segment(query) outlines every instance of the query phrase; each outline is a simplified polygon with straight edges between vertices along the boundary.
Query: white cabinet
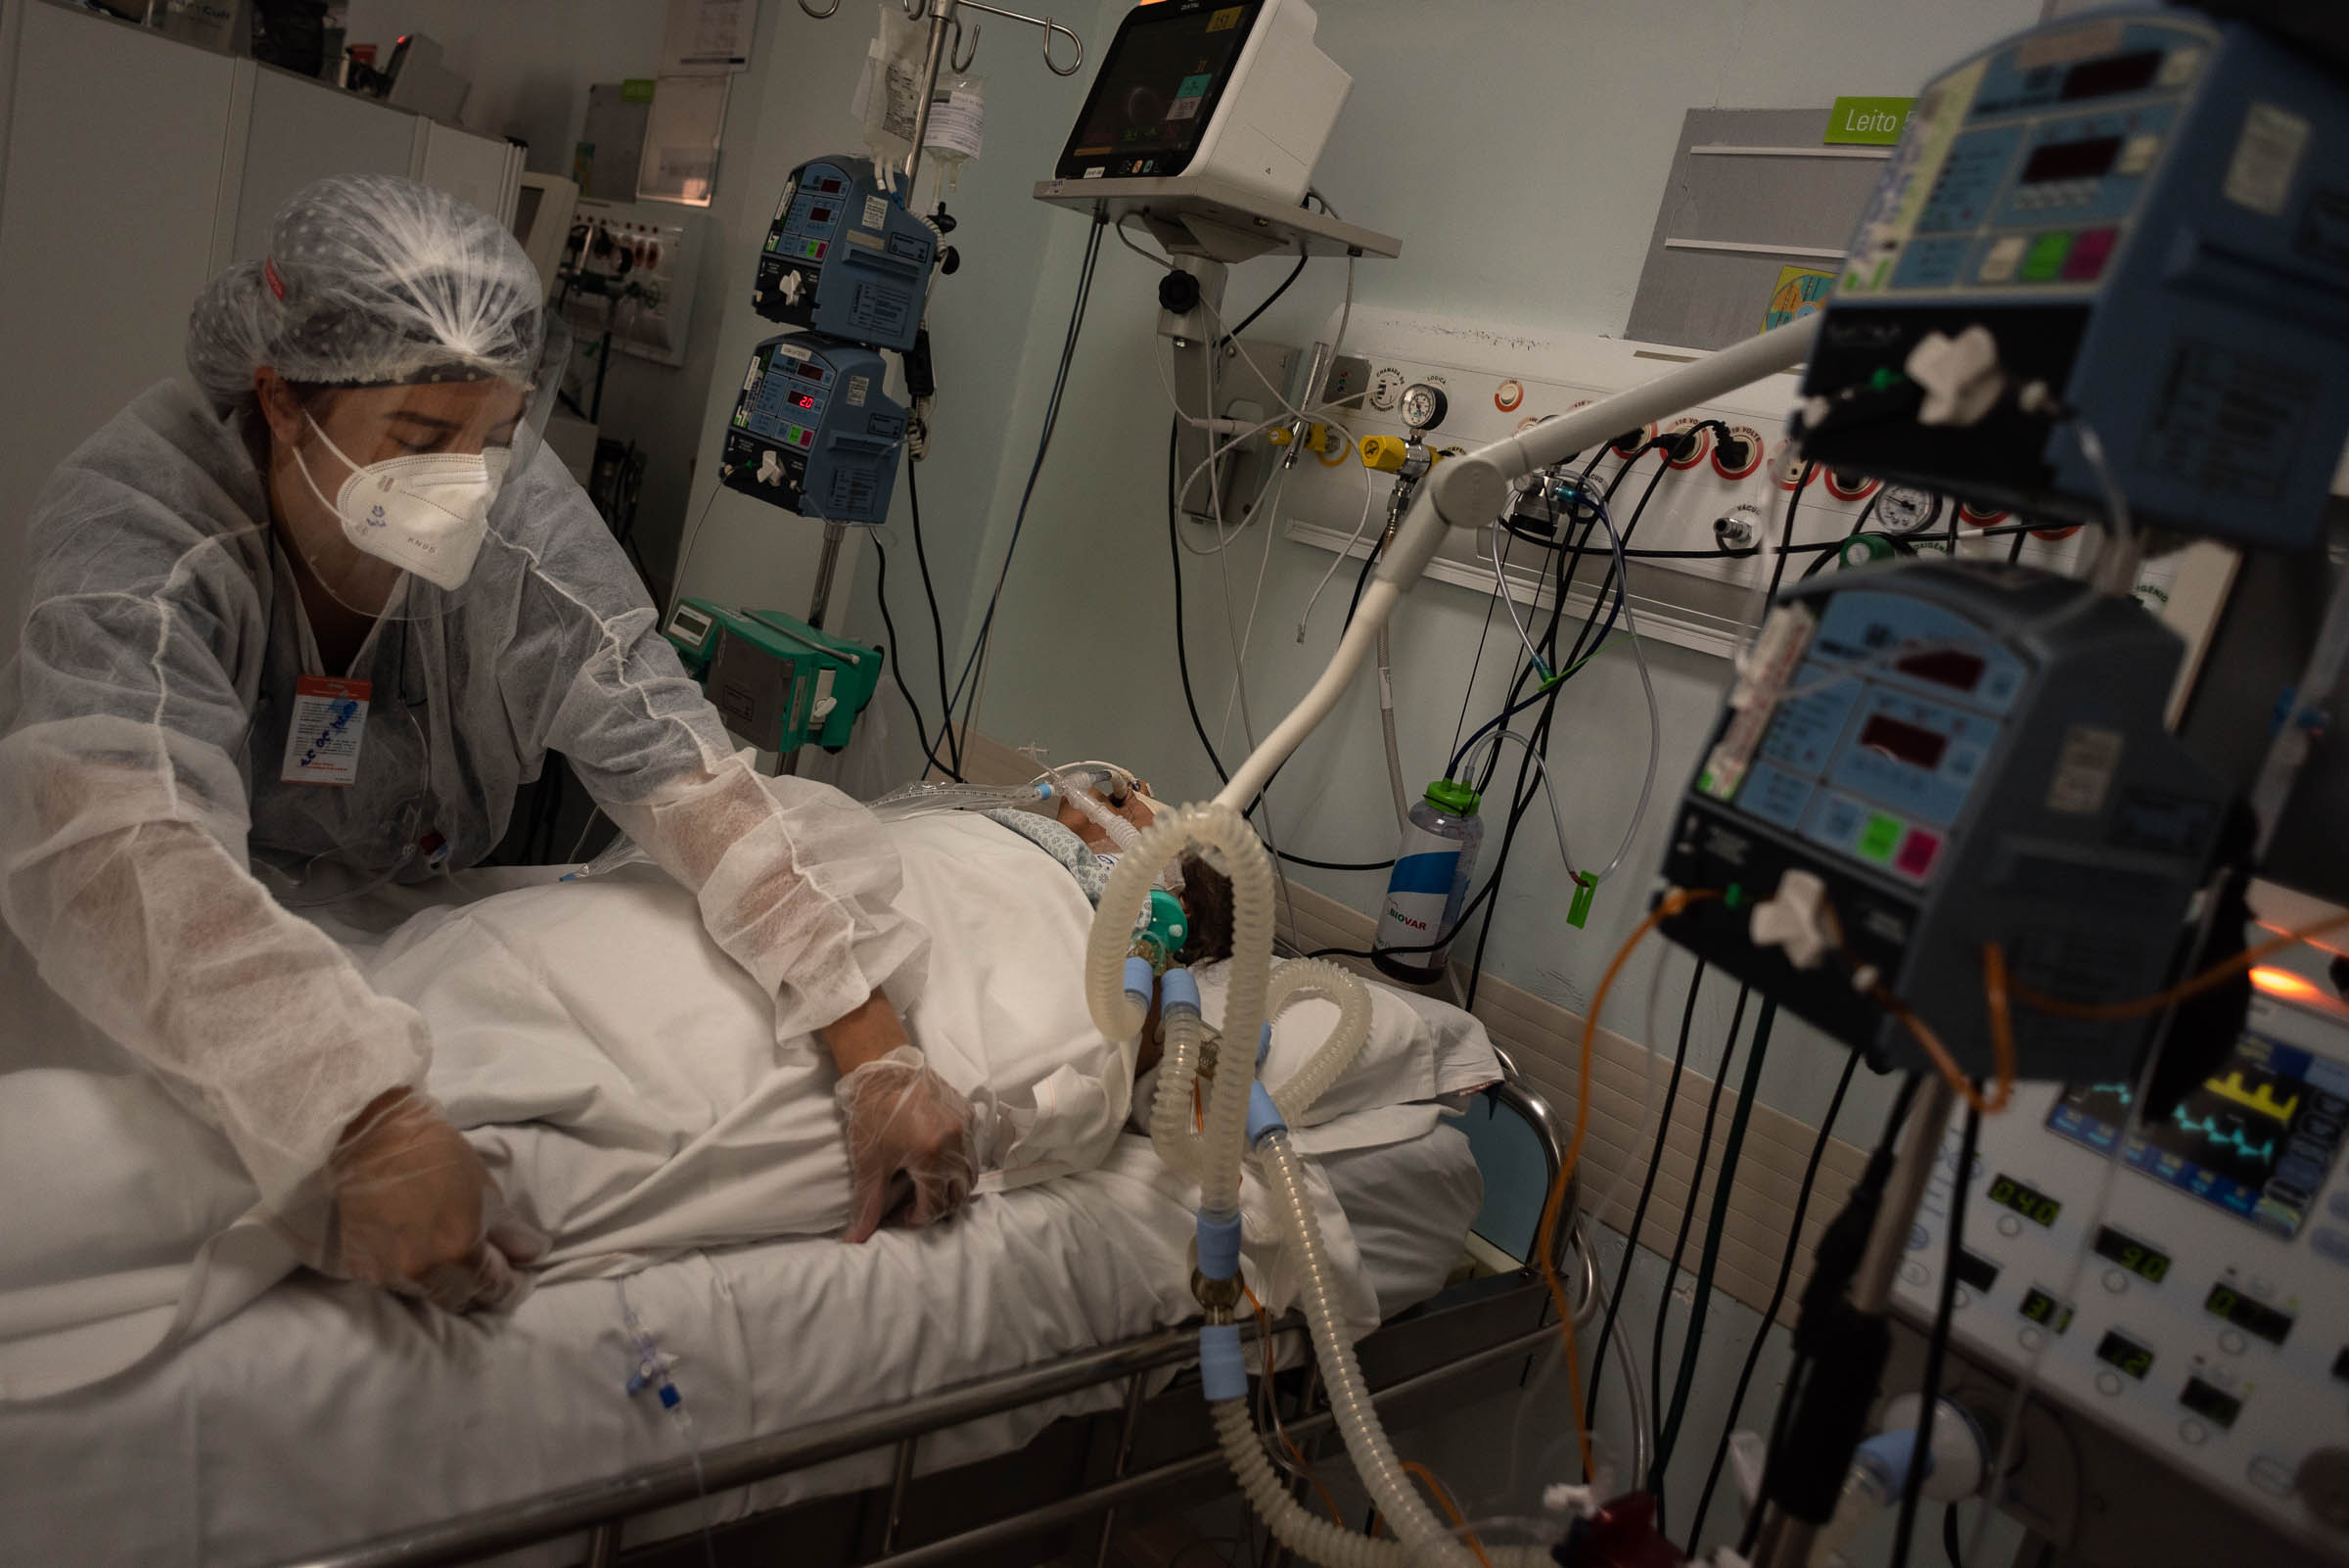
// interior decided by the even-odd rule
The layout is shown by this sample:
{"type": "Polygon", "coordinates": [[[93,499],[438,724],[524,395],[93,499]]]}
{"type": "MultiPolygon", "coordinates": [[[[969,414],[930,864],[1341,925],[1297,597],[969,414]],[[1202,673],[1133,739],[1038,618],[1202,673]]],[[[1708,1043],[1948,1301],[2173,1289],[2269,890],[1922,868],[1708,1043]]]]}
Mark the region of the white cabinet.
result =
{"type": "Polygon", "coordinates": [[[416,119],[424,137],[420,158],[411,171],[415,177],[500,217],[511,228],[515,217],[525,155],[521,148],[507,142],[481,136],[437,121],[416,119]]]}
{"type": "Polygon", "coordinates": [[[332,172],[378,171],[418,177],[512,222],[523,151],[248,60],[215,54],[152,31],[36,0],[14,0],[0,9],[0,662],[12,657],[23,604],[24,527],[37,492],[56,464],[146,386],[182,371],[188,310],[207,281],[228,262],[260,256],[275,209],[301,187],[332,172]]]}
{"type": "Polygon", "coordinates": [[[426,122],[374,102],[247,61],[237,61],[240,77],[251,84],[239,183],[233,191],[234,228],[230,253],[215,258],[219,264],[261,257],[274,214],[287,198],[327,174],[372,172],[407,175],[415,162],[418,127],[426,122]]]}
{"type": "Polygon", "coordinates": [[[230,109],[235,62],[125,25],[112,24],[42,4],[18,4],[14,87],[6,132],[5,185],[0,185],[0,659],[13,655],[23,581],[22,534],[36,493],[55,464],[139,391],[181,366],[189,305],[209,275],[219,187],[231,161],[230,109]]]}

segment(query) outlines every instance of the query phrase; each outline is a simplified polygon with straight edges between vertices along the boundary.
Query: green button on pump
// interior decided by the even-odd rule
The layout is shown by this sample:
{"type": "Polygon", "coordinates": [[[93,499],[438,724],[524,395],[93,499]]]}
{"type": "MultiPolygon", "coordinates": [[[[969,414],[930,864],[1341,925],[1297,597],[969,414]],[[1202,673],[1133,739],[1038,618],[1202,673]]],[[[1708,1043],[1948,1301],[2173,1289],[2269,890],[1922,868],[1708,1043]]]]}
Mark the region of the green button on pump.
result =
{"type": "Polygon", "coordinates": [[[2040,234],[2033,239],[2020,265],[2019,276],[2023,281],[2042,282],[2055,280],[2073,244],[2073,236],[2068,232],[2052,231],[2040,234]]]}
{"type": "Polygon", "coordinates": [[[1902,819],[1878,811],[1871,815],[1855,847],[1856,852],[1861,857],[1882,863],[1888,861],[1906,826],[1902,819]]]}

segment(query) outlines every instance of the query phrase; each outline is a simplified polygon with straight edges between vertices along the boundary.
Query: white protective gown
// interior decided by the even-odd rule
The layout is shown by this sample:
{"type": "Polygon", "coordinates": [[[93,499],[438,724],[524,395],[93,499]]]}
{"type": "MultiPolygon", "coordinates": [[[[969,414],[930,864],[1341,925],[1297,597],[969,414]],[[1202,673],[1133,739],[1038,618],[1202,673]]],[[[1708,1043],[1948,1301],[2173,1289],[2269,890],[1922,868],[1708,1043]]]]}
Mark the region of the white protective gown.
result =
{"type": "MultiPolygon", "coordinates": [[[[279,1207],[321,1166],[351,1118],[387,1089],[423,1084],[431,1040],[415,1010],[374,992],[340,948],[254,877],[254,860],[291,868],[306,890],[362,885],[437,833],[456,868],[479,861],[504,836],[517,791],[555,750],[567,757],[599,805],[695,896],[711,937],[775,999],[778,1039],[824,1026],[882,990],[903,1008],[921,984],[928,936],[890,907],[900,881],[896,853],[868,811],[827,785],[757,777],[657,629],[658,617],[618,543],[554,454],[543,449],[503,486],[475,574],[454,596],[380,622],[348,670],[321,670],[295,586],[270,539],[264,484],[236,423],[221,420],[193,387],[166,381],[142,395],[61,465],[31,510],[29,608],[18,658],[0,672],[0,914],[24,949],[0,974],[36,969],[52,995],[0,996],[14,1025],[0,1040],[0,1070],[54,1059],[56,1032],[28,1025],[62,997],[226,1135],[268,1202],[279,1207]],[[354,784],[327,786],[280,782],[298,676],[335,674],[372,682],[354,784]]],[[[418,854],[398,874],[426,875],[418,854]]]]}

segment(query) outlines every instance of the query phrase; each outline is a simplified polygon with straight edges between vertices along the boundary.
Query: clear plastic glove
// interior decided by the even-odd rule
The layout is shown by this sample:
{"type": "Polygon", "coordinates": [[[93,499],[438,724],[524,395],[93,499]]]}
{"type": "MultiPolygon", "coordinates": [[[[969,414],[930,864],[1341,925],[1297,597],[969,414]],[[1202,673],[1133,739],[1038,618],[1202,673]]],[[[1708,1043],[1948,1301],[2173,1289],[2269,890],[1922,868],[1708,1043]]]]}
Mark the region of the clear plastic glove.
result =
{"type": "Polygon", "coordinates": [[[545,1252],[546,1239],[509,1216],[500,1192],[478,1154],[429,1098],[404,1091],[380,1099],[351,1124],[326,1172],[334,1213],[324,1253],[325,1270],[420,1297],[448,1312],[511,1310],[530,1292],[531,1276],[518,1268],[545,1252]]]}
{"type": "Polygon", "coordinates": [[[844,1115],[853,1195],[848,1241],[867,1240],[886,1220],[920,1226],[945,1217],[966,1203],[978,1172],[978,1117],[970,1101],[928,1067],[920,1049],[907,1043],[867,1062],[841,1078],[834,1092],[844,1115]]]}

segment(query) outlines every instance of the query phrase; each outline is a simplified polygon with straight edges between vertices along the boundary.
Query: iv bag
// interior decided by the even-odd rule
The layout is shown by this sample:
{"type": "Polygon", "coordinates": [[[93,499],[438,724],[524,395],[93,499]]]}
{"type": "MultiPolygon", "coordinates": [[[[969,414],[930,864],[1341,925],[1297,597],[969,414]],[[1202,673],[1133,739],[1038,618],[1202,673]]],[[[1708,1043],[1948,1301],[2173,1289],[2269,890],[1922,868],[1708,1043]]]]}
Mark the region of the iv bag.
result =
{"type": "MultiPolygon", "coordinates": [[[[879,170],[901,169],[910,151],[927,56],[928,26],[905,20],[900,6],[881,0],[877,35],[871,43],[851,110],[861,122],[864,141],[879,170]]],[[[925,161],[938,160],[951,184],[964,161],[979,155],[984,114],[984,81],[981,77],[956,73],[943,62],[932,95],[931,115],[923,136],[925,161]]]]}

